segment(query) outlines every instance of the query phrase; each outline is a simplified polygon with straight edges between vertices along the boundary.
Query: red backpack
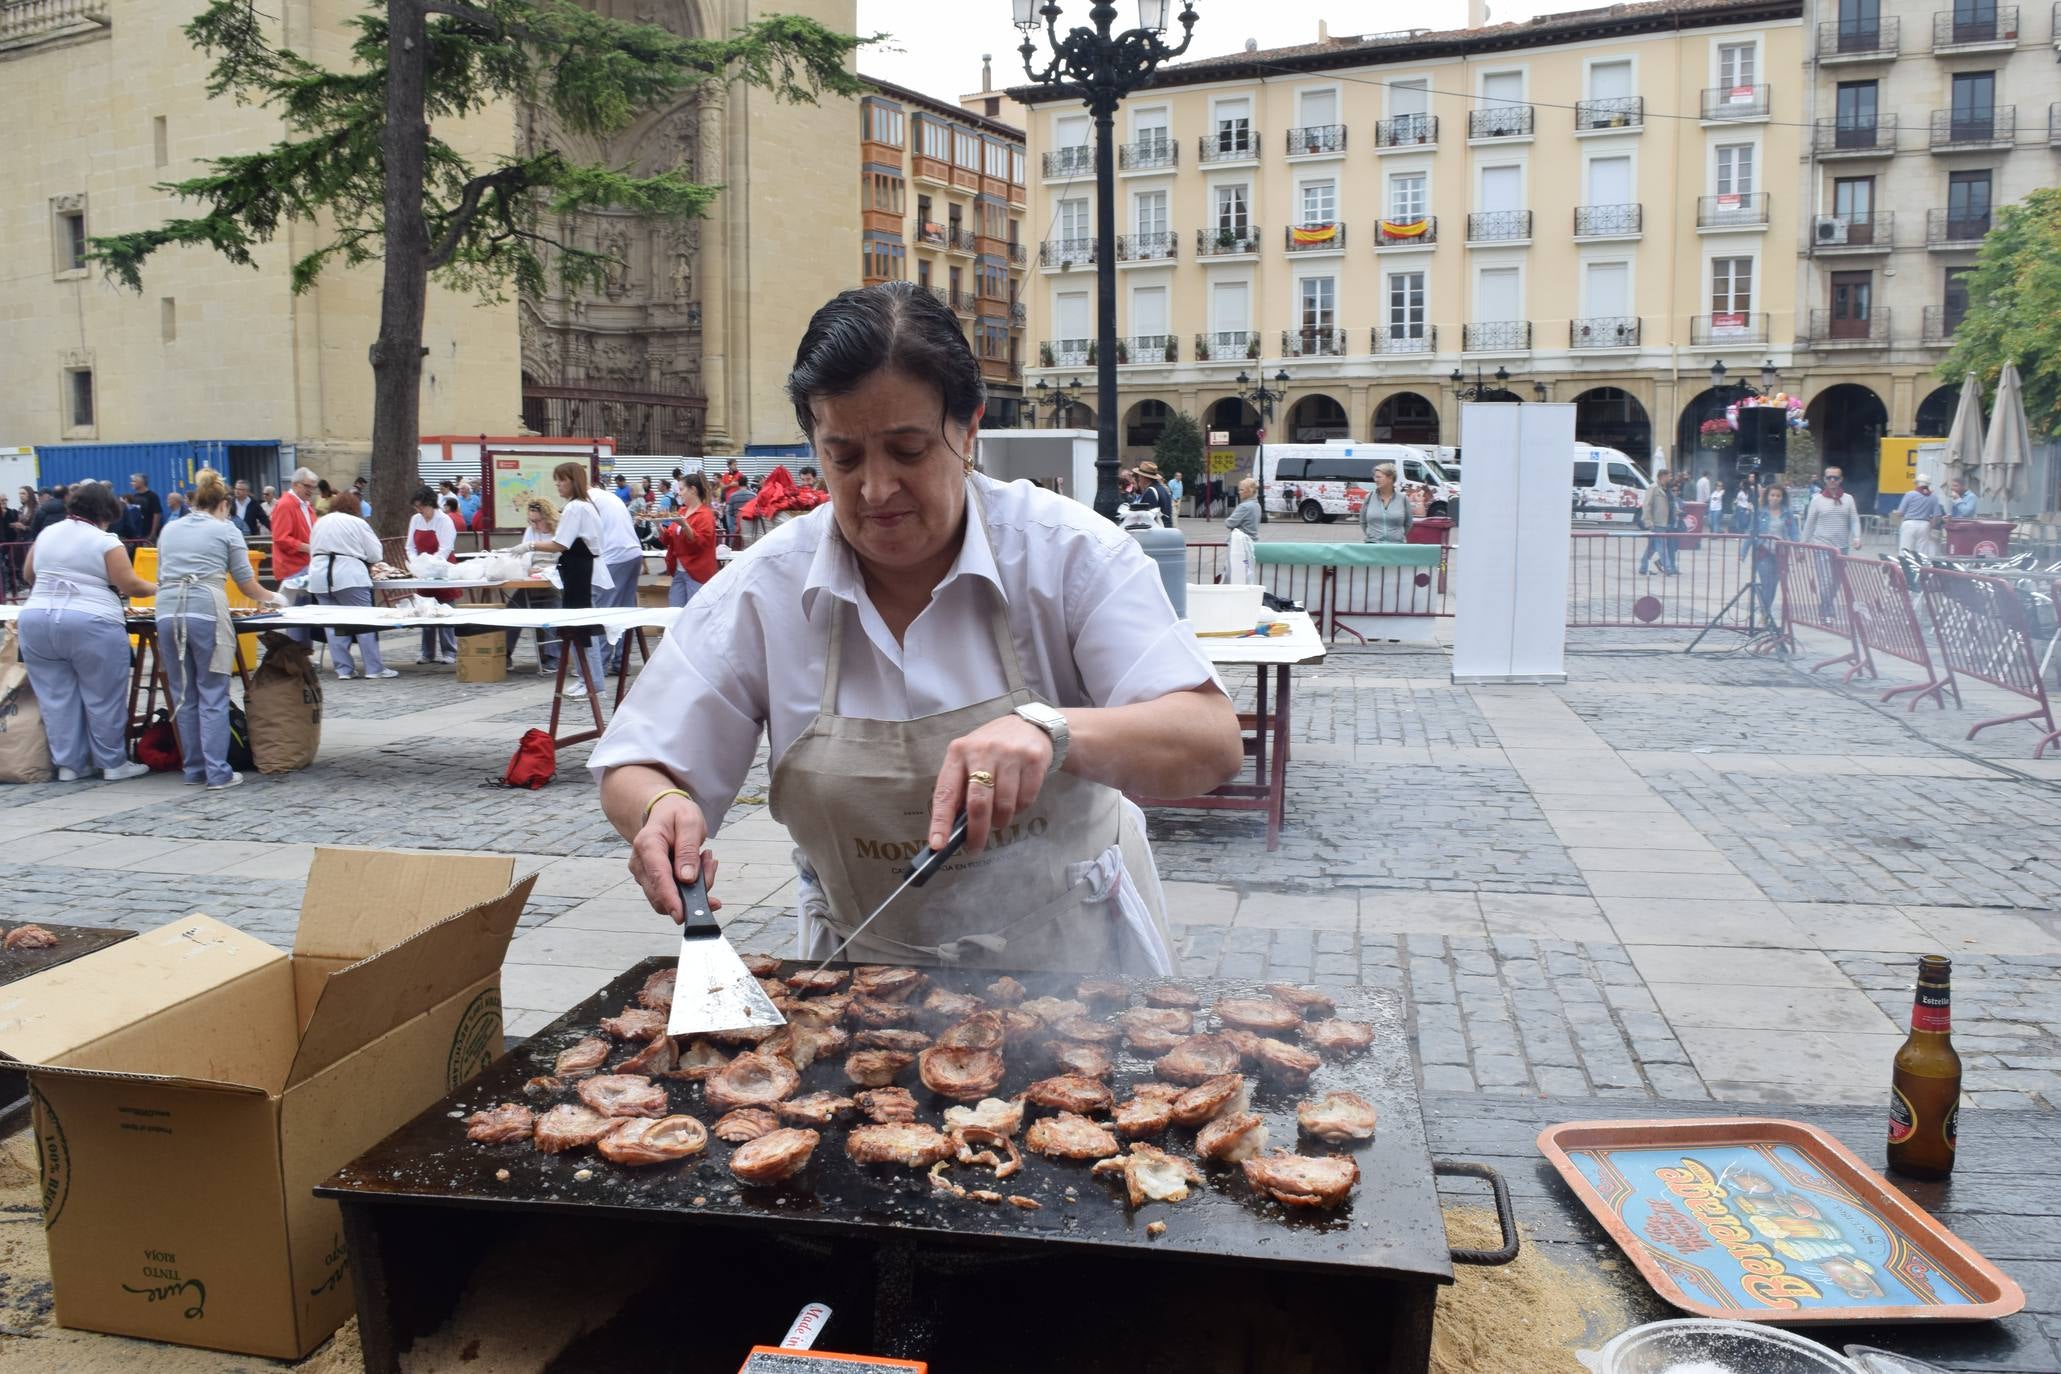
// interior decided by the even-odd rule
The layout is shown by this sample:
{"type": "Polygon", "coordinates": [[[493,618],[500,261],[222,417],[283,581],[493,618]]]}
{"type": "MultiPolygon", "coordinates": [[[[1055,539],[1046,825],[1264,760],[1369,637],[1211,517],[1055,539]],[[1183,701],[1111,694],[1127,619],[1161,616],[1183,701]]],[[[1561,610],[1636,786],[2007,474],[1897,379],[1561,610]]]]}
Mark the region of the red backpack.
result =
{"type": "Polygon", "coordinates": [[[550,784],[555,778],[555,742],[547,732],[537,727],[525,732],[503,775],[502,782],[504,786],[535,790],[550,784]]]}
{"type": "Polygon", "coordinates": [[[135,742],[135,757],[154,772],[167,772],[182,769],[183,760],[176,733],[166,711],[158,710],[140,732],[135,742]]]}

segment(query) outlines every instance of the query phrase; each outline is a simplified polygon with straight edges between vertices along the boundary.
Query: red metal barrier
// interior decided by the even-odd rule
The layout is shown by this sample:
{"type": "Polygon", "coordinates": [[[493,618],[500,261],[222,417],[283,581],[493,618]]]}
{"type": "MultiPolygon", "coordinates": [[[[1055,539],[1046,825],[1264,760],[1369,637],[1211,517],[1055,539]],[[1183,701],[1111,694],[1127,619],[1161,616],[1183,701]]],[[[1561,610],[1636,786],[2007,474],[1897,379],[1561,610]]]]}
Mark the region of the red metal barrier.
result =
{"type": "Polygon", "coordinates": [[[2061,736],[2061,728],[2057,728],[2022,601],[2011,583],[1999,578],[1927,568],[1920,571],[1920,584],[1949,679],[1960,673],[2035,702],[2033,710],[1979,722],[1968,730],[1967,739],[1992,726],[2028,720],[2043,722],[2047,732],[2034,749],[2036,759],[2061,736]]]}
{"type": "Polygon", "coordinates": [[[1926,682],[1893,687],[1880,694],[1885,703],[1904,693],[1913,693],[1909,710],[1929,696],[1944,710],[1944,693],[1950,688],[1960,706],[1958,687],[1950,677],[1942,681],[1936,673],[1901,566],[1892,560],[1840,557],[1840,573],[1847,595],[1848,611],[1855,634],[1871,659],[1875,652],[1898,658],[1922,668],[1926,682]]]}
{"type": "Polygon", "coordinates": [[[1646,532],[1575,531],[1571,544],[1567,625],[1571,628],[1718,628],[1751,634],[1754,616],[1749,597],[1751,562],[1742,555],[1745,536],[1703,533],[1693,551],[1682,548],[1683,535],[1659,535],[1657,547],[1646,532]],[[1663,571],[1669,563],[1680,569],[1674,576],[1663,571]]]}
{"type": "Polygon", "coordinates": [[[1862,671],[1871,677],[1878,677],[1867,644],[1856,636],[1842,569],[1845,557],[1826,545],[1775,541],[1783,597],[1783,640],[1793,651],[1796,647],[1794,627],[1801,625],[1843,638],[1849,643],[1849,652],[1812,665],[1811,672],[1842,664],[1850,665],[1844,677],[1847,682],[1862,671]]]}

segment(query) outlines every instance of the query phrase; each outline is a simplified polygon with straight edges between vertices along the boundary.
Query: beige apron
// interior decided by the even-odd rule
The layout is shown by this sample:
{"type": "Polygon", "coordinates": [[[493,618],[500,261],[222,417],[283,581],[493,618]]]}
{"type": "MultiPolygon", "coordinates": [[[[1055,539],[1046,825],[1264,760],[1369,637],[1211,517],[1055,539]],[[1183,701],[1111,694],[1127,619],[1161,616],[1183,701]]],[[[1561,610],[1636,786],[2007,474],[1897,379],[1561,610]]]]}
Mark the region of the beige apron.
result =
{"type": "MultiPolygon", "coordinates": [[[[1020,813],[976,855],[958,854],[928,885],[904,893],[840,957],[863,961],[1095,972],[1170,973],[1163,902],[1139,812],[1114,789],[1060,772],[1047,776],[1032,809],[1020,813]]],[[[900,883],[914,857],[925,847],[937,774],[951,742],[1039,697],[1025,684],[1005,608],[996,595],[988,622],[1008,690],[1003,696],[905,722],[848,717],[836,713],[844,633],[853,608],[839,599],[832,614],[820,710],[771,771],[770,810],[798,843],[804,957],[823,958],[900,883]]],[[[985,507],[977,486],[969,482],[969,499],[985,507]]]]}

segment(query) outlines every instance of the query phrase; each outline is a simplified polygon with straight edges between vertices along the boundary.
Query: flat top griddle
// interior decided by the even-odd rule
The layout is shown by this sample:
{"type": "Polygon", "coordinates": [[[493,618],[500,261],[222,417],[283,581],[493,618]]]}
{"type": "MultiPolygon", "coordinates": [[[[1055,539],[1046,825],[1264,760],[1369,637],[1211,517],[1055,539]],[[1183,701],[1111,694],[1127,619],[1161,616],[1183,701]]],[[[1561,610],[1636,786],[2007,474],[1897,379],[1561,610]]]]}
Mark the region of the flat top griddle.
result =
{"type": "MultiPolygon", "coordinates": [[[[1022,1172],[998,1184],[986,1169],[953,1166],[948,1175],[962,1186],[1025,1195],[1044,1205],[1036,1212],[940,1194],[919,1170],[858,1167],[843,1152],[846,1122],[830,1127],[806,1170],[781,1185],[752,1188],[733,1178],[725,1164],[734,1147],[712,1139],[705,1154],[676,1164],[639,1168],[613,1166],[590,1149],[545,1156],[528,1143],[481,1146],[464,1138],[469,1113],[512,1100],[542,1111],[548,1103],[523,1096],[523,1083],[550,1070],[558,1053],[596,1029],[599,1020],[630,1005],[648,975],[673,962],[655,957],[635,966],[333,1176],[316,1193],[341,1200],[600,1216],[668,1217],[683,1225],[772,1229],[788,1233],[895,1233],[913,1241],[930,1232],[960,1245],[1132,1247],[1160,1254],[1273,1266],[1309,1266],[1361,1276],[1451,1282],[1451,1261],[1427,1149],[1400,998],[1365,987],[1334,989],[1339,1016],[1375,1026],[1375,1042],[1367,1054],[1321,1066],[1303,1093],[1284,1092],[1247,1073],[1270,1143],[1317,1154],[1346,1149],[1359,1163],[1362,1177],[1351,1199],[1335,1212],[1305,1212],[1256,1197],[1237,1166],[1202,1165],[1206,1185],[1178,1204],[1124,1205],[1121,1182],[1092,1178],[1087,1163],[1048,1160],[1025,1150],[1022,1172]],[[1376,1139],[1356,1148],[1299,1140],[1293,1111],[1299,1099],[1333,1089],[1357,1092],[1380,1112],[1376,1139]],[[1153,1221],[1166,1223],[1164,1235],[1146,1234],[1153,1221]]],[[[1028,1048],[1014,1052],[998,1096],[1011,1096],[1051,1070],[1028,1048]]],[[[1198,1030],[1214,1024],[1205,1009],[1222,996],[1263,995],[1257,984],[1182,979],[1202,997],[1198,1030]]],[[[703,1103],[699,1084],[665,1082],[673,1107],[710,1123],[721,1114],[703,1103]]],[[[929,970],[935,985],[977,994],[998,975],[987,970],[929,970]]],[[[805,1072],[800,1090],[852,1091],[835,1056],[805,1072]]],[[[1112,1079],[1121,1101],[1129,1084],[1151,1077],[1150,1062],[1124,1049],[1112,1079]]],[[[938,1125],[947,1102],[926,1092],[912,1067],[899,1081],[917,1095],[920,1119],[938,1125]]],[[[1070,995],[1076,976],[1017,973],[1032,995],[1070,995]]],[[[1156,1144],[1193,1159],[1193,1132],[1175,1126],[1156,1144]]]]}
{"type": "Polygon", "coordinates": [[[0,947],[0,986],[4,986],[131,938],[136,932],[125,929],[75,926],[39,921],[15,920],[0,916],[0,930],[10,932],[24,925],[34,924],[56,936],[57,944],[47,948],[10,950],[0,947]]]}

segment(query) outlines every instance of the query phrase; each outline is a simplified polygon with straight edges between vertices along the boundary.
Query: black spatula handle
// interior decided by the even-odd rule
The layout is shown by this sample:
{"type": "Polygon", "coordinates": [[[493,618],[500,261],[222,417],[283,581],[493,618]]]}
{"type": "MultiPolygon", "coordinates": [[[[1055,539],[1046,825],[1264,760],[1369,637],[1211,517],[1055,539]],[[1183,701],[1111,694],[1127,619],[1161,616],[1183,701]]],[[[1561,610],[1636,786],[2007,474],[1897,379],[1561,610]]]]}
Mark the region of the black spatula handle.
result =
{"type": "Polygon", "coordinates": [[[908,872],[911,886],[921,888],[962,847],[966,839],[969,820],[968,813],[962,809],[957,816],[954,827],[948,836],[943,849],[925,850],[914,862],[908,872]]]}
{"type": "Polygon", "coordinates": [[[713,915],[707,891],[705,876],[698,876],[694,882],[679,882],[678,889],[684,915],[682,938],[703,938],[720,936],[722,930],[713,915]]]}

